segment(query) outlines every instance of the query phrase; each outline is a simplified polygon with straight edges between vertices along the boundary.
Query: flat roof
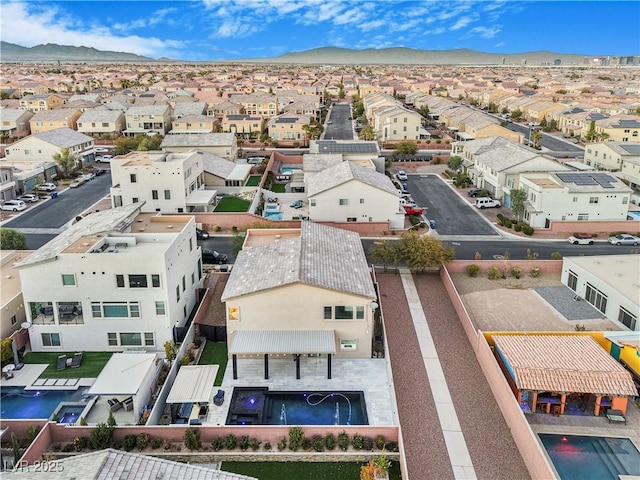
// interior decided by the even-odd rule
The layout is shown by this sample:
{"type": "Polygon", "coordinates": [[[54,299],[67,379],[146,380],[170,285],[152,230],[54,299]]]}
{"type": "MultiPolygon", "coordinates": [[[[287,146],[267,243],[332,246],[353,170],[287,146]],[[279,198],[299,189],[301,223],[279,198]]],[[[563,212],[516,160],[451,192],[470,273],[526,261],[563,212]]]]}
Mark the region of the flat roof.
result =
{"type": "Polygon", "coordinates": [[[247,229],[246,236],[242,248],[246,249],[276,242],[285,239],[295,237],[299,237],[301,232],[300,228],[282,229],[284,228],[276,228],[274,229],[247,229]]]}
{"type": "Polygon", "coordinates": [[[335,354],[335,347],[334,330],[311,330],[289,331],[276,330],[266,331],[251,330],[247,331],[237,330],[233,337],[229,350],[229,354],[291,354],[306,353],[335,354]]]}
{"type": "Polygon", "coordinates": [[[217,195],[217,190],[195,190],[189,194],[186,199],[186,205],[207,205],[212,204],[215,199],[216,193],[217,195]]]}
{"type": "Polygon", "coordinates": [[[102,370],[94,383],[87,393],[91,395],[135,395],[138,393],[140,386],[147,375],[150,369],[155,368],[154,364],[157,357],[156,353],[114,353],[102,370]]]}
{"type": "Polygon", "coordinates": [[[165,403],[209,402],[219,366],[217,365],[185,365],[180,368],[165,403]]]}
{"type": "Polygon", "coordinates": [[[15,263],[35,252],[31,250],[2,250],[0,253],[0,273],[2,277],[1,283],[2,287],[0,290],[0,306],[3,306],[16,297],[21,294],[22,290],[19,273],[14,267],[15,263]]]}

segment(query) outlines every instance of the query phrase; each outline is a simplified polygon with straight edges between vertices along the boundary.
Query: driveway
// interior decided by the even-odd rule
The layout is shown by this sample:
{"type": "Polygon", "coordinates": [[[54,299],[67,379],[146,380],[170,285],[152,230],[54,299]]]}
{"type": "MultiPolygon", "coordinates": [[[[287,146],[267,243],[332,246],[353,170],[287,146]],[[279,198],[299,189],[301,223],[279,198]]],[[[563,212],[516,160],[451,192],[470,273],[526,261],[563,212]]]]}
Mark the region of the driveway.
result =
{"type": "Polygon", "coordinates": [[[488,235],[498,237],[499,235],[493,228],[482,216],[477,209],[464,200],[437,175],[410,175],[407,182],[409,191],[417,205],[427,208],[425,215],[428,219],[436,221],[436,232],[441,235],[465,235],[469,236],[488,235]]]}
{"type": "Polygon", "coordinates": [[[325,131],[323,137],[324,140],[353,140],[353,129],[352,122],[349,118],[351,115],[351,107],[349,103],[335,103],[331,108],[327,121],[331,121],[331,124],[327,123],[325,126],[325,131]]]}

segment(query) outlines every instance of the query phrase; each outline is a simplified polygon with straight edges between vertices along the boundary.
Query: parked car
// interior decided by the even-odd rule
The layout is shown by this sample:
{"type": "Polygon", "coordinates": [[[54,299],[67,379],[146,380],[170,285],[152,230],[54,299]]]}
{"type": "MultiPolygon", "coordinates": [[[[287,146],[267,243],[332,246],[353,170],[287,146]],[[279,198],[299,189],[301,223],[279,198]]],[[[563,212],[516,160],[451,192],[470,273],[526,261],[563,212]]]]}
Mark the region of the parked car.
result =
{"type": "Polygon", "coordinates": [[[406,216],[407,215],[422,215],[424,210],[420,207],[418,206],[414,203],[410,204],[403,204],[402,206],[405,211],[406,216]]]}
{"type": "Polygon", "coordinates": [[[23,210],[27,208],[25,202],[21,200],[7,200],[1,205],[0,206],[0,210],[7,211],[13,211],[15,212],[23,210]]]}
{"type": "Polygon", "coordinates": [[[107,153],[111,150],[107,147],[95,147],[94,149],[96,153],[107,153]]]}
{"type": "Polygon", "coordinates": [[[197,239],[205,239],[209,238],[209,236],[208,232],[198,228],[196,228],[196,235],[197,239]]]}
{"type": "Polygon", "coordinates": [[[290,207],[296,209],[302,208],[304,204],[305,203],[301,200],[298,200],[290,204],[290,207]]]}
{"type": "Polygon", "coordinates": [[[568,242],[571,244],[578,245],[576,244],[585,245],[592,245],[594,244],[594,240],[592,236],[587,234],[576,234],[574,235],[573,235],[568,238],[568,242]]]}
{"type": "Polygon", "coordinates": [[[38,195],[32,194],[24,194],[20,196],[16,199],[26,202],[24,203],[34,203],[38,201],[39,199],[38,195]]]}
{"type": "Polygon", "coordinates": [[[498,201],[487,197],[483,197],[481,198],[477,198],[475,204],[476,207],[481,209],[488,208],[499,208],[502,204],[498,201]]]}
{"type": "Polygon", "coordinates": [[[208,264],[225,264],[228,260],[228,255],[220,253],[214,250],[208,249],[202,249],[202,257],[203,263],[208,264]]]}
{"type": "Polygon", "coordinates": [[[113,155],[104,155],[96,157],[96,162],[99,163],[103,163],[101,162],[108,163],[113,159],[113,155]]]}
{"type": "Polygon", "coordinates": [[[70,188],[76,188],[80,186],[86,182],[82,176],[79,177],[75,178],[69,185],[70,188]]]}
{"type": "Polygon", "coordinates": [[[89,174],[85,174],[80,178],[83,178],[85,182],[93,180],[96,176],[95,173],[87,173],[89,174]]]}
{"type": "Polygon", "coordinates": [[[618,234],[607,239],[610,244],[621,246],[619,245],[632,245],[636,246],[640,244],[640,238],[629,234],[618,234]]]}
{"type": "Polygon", "coordinates": [[[490,192],[484,189],[476,188],[472,188],[467,192],[468,196],[473,197],[485,197],[490,195],[490,192]]]}
{"type": "Polygon", "coordinates": [[[56,185],[52,183],[42,183],[44,184],[39,184],[34,187],[34,190],[39,191],[51,192],[56,190],[56,185]]]}
{"type": "Polygon", "coordinates": [[[404,181],[408,180],[408,177],[405,171],[401,170],[396,174],[398,181],[404,181]]]}
{"type": "Polygon", "coordinates": [[[99,176],[103,175],[106,171],[103,169],[95,169],[94,172],[95,176],[99,176]]]}

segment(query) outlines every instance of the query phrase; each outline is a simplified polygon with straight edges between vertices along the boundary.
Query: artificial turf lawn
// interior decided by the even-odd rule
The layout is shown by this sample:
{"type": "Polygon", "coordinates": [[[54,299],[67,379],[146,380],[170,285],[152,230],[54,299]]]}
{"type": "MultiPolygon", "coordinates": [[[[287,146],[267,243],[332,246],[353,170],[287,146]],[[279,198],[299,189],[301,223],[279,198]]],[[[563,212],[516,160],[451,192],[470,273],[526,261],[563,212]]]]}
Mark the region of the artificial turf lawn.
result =
{"type": "Polygon", "coordinates": [[[227,347],[225,342],[207,342],[200,358],[199,365],[219,365],[214,386],[221,386],[226,368],[228,358],[227,355],[227,347]]]}
{"type": "Polygon", "coordinates": [[[260,182],[261,178],[261,176],[259,175],[251,175],[248,180],[245,186],[258,186],[260,182]]]}
{"type": "Polygon", "coordinates": [[[83,358],[80,366],[74,368],[68,367],[63,370],[57,370],[57,360],[59,355],[67,354],[67,358],[72,358],[75,352],[28,352],[21,361],[26,364],[48,364],[48,367],[41,373],[40,378],[97,378],[111,356],[113,352],[83,352],[83,358]]]}
{"type": "Polygon", "coordinates": [[[285,193],[285,184],[272,184],[271,189],[274,193],[285,193]]]}
{"type": "MultiPolygon", "coordinates": [[[[356,479],[360,478],[360,468],[365,463],[341,462],[320,462],[316,463],[304,462],[222,462],[221,470],[252,476],[260,480],[321,480],[356,479]]],[[[401,480],[398,462],[393,462],[390,472],[390,480],[401,480]]]]}
{"type": "Polygon", "coordinates": [[[250,202],[246,200],[236,197],[223,197],[215,208],[214,212],[246,212],[250,206],[250,202]]]}

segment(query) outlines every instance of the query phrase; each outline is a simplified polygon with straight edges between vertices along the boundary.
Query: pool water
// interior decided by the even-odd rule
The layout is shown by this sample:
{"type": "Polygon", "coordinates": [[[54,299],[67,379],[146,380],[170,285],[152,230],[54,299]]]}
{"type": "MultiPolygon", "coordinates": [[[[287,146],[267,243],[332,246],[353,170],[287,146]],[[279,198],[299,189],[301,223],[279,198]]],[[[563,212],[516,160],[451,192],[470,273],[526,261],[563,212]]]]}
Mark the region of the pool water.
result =
{"type": "Polygon", "coordinates": [[[266,211],[264,214],[264,217],[271,220],[282,220],[283,218],[283,212],[266,211]]]}
{"type": "Polygon", "coordinates": [[[265,211],[268,212],[278,212],[279,210],[279,206],[274,204],[269,204],[265,205],[265,211]]]}
{"type": "Polygon", "coordinates": [[[9,419],[48,419],[55,410],[59,403],[69,401],[69,402],[78,401],[84,396],[81,390],[26,390],[21,387],[0,388],[0,418],[9,419]]]}
{"type": "Polygon", "coordinates": [[[293,173],[293,169],[291,168],[287,168],[285,167],[280,169],[280,174],[283,175],[290,175],[293,173]]]}
{"type": "Polygon", "coordinates": [[[281,425],[368,425],[368,420],[363,392],[332,392],[328,391],[316,392],[291,392],[269,391],[267,389],[242,387],[234,389],[227,420],[227,424],[258,424],[281,425]]]}
{"type": "Polygon", "coordinates": [[[86,406],[87,405],[81,405],[77,406],[73,405],[65,405],[60,408],[58,412],[58,423],[69,424],[75,424],[79,419],[86,406]]]}
{"type": "Polygon", "coordinates": [[[538,434],[561,479],[562,480],[618,480],[618,475],[640,475],[640,453],[630,440],[625,438],[599,437],[549,434],[538,434]]]}

